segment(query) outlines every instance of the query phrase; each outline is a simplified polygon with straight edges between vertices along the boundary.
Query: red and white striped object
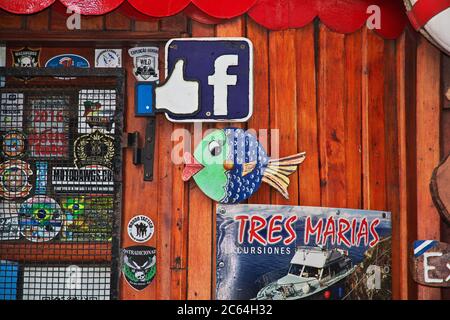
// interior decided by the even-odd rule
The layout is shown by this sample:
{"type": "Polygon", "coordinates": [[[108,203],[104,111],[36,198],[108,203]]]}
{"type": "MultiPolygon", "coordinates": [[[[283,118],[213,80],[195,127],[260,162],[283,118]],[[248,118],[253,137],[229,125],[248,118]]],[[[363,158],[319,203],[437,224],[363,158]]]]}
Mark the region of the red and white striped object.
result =
{"type": "Polygon", "coordinates": [[[419,31],[437,46],[450,55],[450,0],[404,0],[407,10],[407,14],[414,28],[419,31]]]}

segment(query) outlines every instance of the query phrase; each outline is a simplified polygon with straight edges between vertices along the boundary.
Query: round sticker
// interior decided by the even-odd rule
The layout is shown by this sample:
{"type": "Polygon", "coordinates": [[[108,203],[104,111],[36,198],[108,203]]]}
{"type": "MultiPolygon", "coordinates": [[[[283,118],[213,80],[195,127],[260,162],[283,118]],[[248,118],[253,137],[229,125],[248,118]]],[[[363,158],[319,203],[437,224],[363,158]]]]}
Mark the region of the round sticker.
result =
{"type": "Polygon", "coordinates": [[[21,233],[27,240],[34,242],[43,242],[50,241],[58,235],[63,225],[63,218],[62,211],[58,203],[53,199],[46,196],[35,196],[25,201],[21,206],[19,212],[19,221],[21,233]]]}
{"type": "Polygon", "coordinates": [[[136,242],[141,243],[148,241],[153,235],[154,231],[154,225],[151,219],[143,215],[139,215],[134,217],[129,221],[128,226],[128,234],[130,238],[136,242]]]}
{"type": "Polygon", "coordinates": [[[2,140],[2,151],[5,156],[11,158],[16,158],[20,157],[24,154],[25,150],[25,137],[21,132],[17,131],[11,131],[4,134],[2,140]]]}
{"type": "Polygon", "coordinates": [[[24,162],[20,160],[10,160],[0,164],[0,196],[8,200],[26,197],[32,189],[32,185],[29,182],[29,177],[34,174],[28,163],[24,162]]]}

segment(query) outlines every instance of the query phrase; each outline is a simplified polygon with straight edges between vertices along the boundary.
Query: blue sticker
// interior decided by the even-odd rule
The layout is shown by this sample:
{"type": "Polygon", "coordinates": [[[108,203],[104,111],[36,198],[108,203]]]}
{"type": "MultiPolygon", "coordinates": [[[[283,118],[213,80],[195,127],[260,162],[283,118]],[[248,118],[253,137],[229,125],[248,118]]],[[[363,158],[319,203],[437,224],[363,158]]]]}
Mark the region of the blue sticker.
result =
{"type": "Polygon", "coordinates": [[[136,94],[135,101],[135,116],[154,116],[155,114],[153,105],[154,101],[154,92],[155,84],[146,82],[140,82],[136,84],[135,90],[136,94]]]}
{"type": "Polygon", "coordinates": [[[0,260],[0,300],[16,300],[17,292],[17,287],[18,273],[19,267],[18,263],[4,260],[0,260]]]}
{"type": "MultiPolygon", "coordinates": [[[[79,55],[73,54],[64,54],[53,57],[46,62],[45,67],[56,68],[69,68],[73,67],[80,68],[89,68],[90,66],[89,61],[85,58],[79,55]]],[[[56,77],[57,79],[61,79],[65,80],[76,79],[73,77],[56,77]]]]}
{"type": "Polygon", "coordinates": [[[47,179],[48,163],[46,162],[36,162],[36,189],[35,194],[38,195],[45,195],[47,190],[47,179]]]}

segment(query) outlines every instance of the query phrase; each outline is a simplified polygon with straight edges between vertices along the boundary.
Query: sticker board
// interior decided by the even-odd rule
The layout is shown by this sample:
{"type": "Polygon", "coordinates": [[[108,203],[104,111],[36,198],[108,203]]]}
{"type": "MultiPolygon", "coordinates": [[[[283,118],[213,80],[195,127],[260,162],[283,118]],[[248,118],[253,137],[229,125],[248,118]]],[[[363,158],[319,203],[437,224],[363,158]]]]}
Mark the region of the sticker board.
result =
{"type": "Polygon", "coordinates": [[[79,134],[91,133],[95,131],[99,131],[102,133],[114,134],[115,120],[114,118],[116,109],[116,90],[92,89],[85,89],[79,92],[78,130],[79,134]]]}
{"type": "Polygon", "coordinates": [[[22,130],[23,116],[24,97],[23,93],[11,92],[9,93],[1,93],[0,110],[0,131],[18,130],[22,130]]]}
{"type": "Polygon", "coordinates": [[[67,96],[49,95],[45,97],[30,97],[29,102],[31,109],[28,121],[27,132],[28,140],[30,151],[30,156],[36,158],[44,159],[67,158],[69,150],[69,114],[70,102],[67,96]]]}
{"type": "Polygon", "coordinates": [[[391,299],[391,214],[387,212],[329,208],[259,205],[235,205],[233,206],[218,206],[217,215],[217,252],[216,297],[220,300],[245,300],[249,299],[266,300],[331,299],[391,299]]]}
{"type": "Polygon", "coordinates": [[[40,267],[32,266],[25,266],[23,272],[23,291],[22,300],[109,300],[110,296],[110,278],[111,270],[109,267],[93,266],[84,266],[80,267],[75,265],[64,267],[50,267],[46,266],[40,267]]]}
{"type": "Polygon", "coordinates": [[[17,287],[19,270],[19,266],[17,262],[8,261],[4,260],[0,260],[0,300],[17,300],[17,287]]]}
{"type": "Polygon", "coordinates": [[[420,284],[432,287],[450,287],[450,244],[432,240],[418,240],[413,243],[413,250],[411,258],[411,273],[414,280],[420,284]]]}

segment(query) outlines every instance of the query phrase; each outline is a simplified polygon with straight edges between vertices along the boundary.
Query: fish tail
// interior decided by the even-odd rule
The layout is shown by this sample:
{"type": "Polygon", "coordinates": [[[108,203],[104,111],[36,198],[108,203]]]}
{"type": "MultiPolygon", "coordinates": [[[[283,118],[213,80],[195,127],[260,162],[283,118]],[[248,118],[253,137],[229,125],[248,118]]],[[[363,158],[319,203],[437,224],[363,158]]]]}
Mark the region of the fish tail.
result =
{"type": "Polygon", "coordinates": [[[287,177],[296,171],[298,166],[305,160],[306,154],[307,153],[303,152],[283,158],[270,160],[264,172],[263,176],[262,181],[268,184],[274,188],[279,192],[287,199],[289,199],[288,188],[290,181],[291,180],[287,177]]]}

